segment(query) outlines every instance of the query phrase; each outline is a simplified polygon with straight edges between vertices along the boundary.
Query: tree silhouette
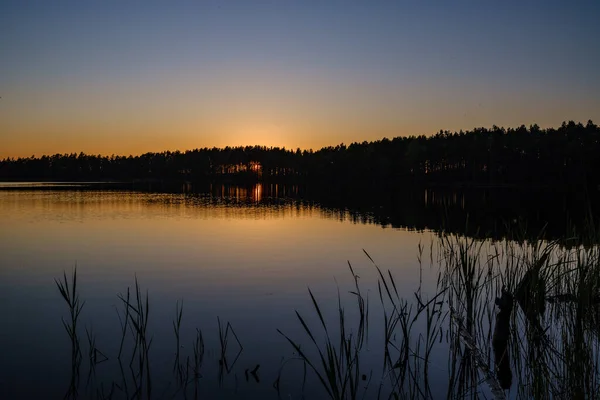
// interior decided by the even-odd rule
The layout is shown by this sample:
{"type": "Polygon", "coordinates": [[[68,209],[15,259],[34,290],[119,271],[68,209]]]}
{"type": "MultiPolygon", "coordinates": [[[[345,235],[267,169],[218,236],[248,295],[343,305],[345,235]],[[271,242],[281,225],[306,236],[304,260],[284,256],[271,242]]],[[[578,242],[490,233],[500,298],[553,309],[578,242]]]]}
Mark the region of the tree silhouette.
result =
{"type": "Polygon", "coordinates": [[[195,149],[183,152],[169,151],[132,156],[69,154],[23,158],[8,158],[0,161],[0,180],[53,180],[80,181],[84,180],[155,181],[291,182],[341,186],[362,183],[386,186],[400,184],[447,185],[452,186],[572,186],[600,184],[600,158],[596,157],[600,149],[600,129],[590,120],[586,125],[569,121],[557,128],[541,129],[537,124],[506,129],[494,126],[490,129],[476,128],[467,132],[441,131],[431,137],[413,136],[325,147],[318,150],[292,150],[276,147],[255,146],[195,149]]]}

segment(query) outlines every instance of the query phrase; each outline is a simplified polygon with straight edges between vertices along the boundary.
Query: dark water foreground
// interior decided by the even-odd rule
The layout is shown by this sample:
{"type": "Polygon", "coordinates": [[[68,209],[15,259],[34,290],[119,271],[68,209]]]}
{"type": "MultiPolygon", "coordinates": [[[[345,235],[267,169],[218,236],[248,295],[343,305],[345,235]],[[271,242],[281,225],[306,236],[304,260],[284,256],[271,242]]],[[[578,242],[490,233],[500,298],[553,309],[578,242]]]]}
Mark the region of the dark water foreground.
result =
{"type": "MultiPolygon", "coordinates": [[[[205,342],[203,329],[195,328],[193,340],[182,343],[183,303],[176,303],[172,321],[172,365],[153,354],[154,333],[148,327],[152,304],[137,282],[134,288],[118,296],[122,307],[117,313],[121,331],[118,354],[110,356],[100,350],[94,331],[78,329],[78,315],[85,305],[78,294],[76,272],[57,281],[57,286],[70,312],[64,323],[71,342],[71,376],[66,398],[188,398],[284,397],[289,398],[496,398],[594,398],[600,388],[599,360],[600,316],[600,248],[565,250],[552,243],[521,246],[488,246],[476,241],[448,236],[440,239],[435,250],[431,248],[430,259],[439,272],[435,289],[427,294],[421,286],[411,294],[399,292],[393,272],[380,269],[367,253],[377,277],[377,291],[365,290],[351,266],[349,270],[355,285],[339,290],[337,303],[319,301],[309,288],[308,295],[313,307],[308,313],[296,313],[298,326],[276,331],[290,346],[283,355],[276,373],[258,362],[252,365],[238,363],[244,352],[244,332],[235,330],[231,323],[217,319],[218,343],[205,342]]],[[[262,344],[261,351],[272,351],[268,342],[262,344]]]]}
{"type": "MultiPolygon", "coordinates": [[[[419,202],[407,192],[402,209],[389,214],[385,199],[361,212],[357,198],[348,198],[349,206],[335,208],[312,200],[303,189],[219,186],[208,195],[188,188],[182,193],[87,189],[11,190],[0,193],[0,213],[3,223],[0,259],[0,306],[5,322],[1,337],[0,392],[2,398],[181,398],[533,398],[591,398],[598,392],[600,253],[591,234],[582,248],[564,232],[559,238],[533,241],[463,236],[471,225],[470,208],[461,234],[419,222],[401,229],[381,229],[382,215],[436,218],[439,202],[458,219],[471,197],[462,193],[441,199],[435,191],[419,202]],[[74,289],[72,270],[77,262],[77,283],[74,289]]],[[[535,224],[535,218],[519,219],[512,229],[505,223],[505,237],[528,238],[523,226],[535,224]]]]}

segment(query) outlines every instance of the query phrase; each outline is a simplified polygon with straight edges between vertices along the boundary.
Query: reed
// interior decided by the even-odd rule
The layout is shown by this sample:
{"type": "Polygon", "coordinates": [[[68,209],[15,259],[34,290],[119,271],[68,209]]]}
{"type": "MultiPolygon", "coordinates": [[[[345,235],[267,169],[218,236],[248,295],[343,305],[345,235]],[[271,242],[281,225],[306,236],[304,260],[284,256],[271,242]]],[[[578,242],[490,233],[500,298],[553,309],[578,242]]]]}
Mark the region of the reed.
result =
{"type": "Polygon", "coordinates": [[[177,372],[181,377],[182,373],[180,363],[180,346],[181,348],[180,339],[181,324],[183,313],[183,299],[180,304],[178,300],[176,303],[176,315],[173,321],[173,329],[176,341],[176,350],[173,371],[177,371],[177,372]]]}
{"type": "Polygon", "coordinates": [[[78,394],[79,377],[82,358],[81,347],[77,329],[80,314],[85,304],[85,301],[81,302],[77,286],[77,267],[73,269],[70,282],[65,271],[63,274],[63,281],[55,279],[55,283],[63,299],[67,303],[70,318],[66,320],[62,317],[62,322],[71,342],[71,378],[68,390],[64,398],[76,398],[78,394]]]}
{"type": "Polygon", "coordinates": [[[194,398],[198,398],[198,386],[200,378],[202,377],[201,372],[205,351],[205,346],[203,336],[201,331],[196,327],[196,336],[195,340],[193,344],[193,359],[194,363],[193,368],[194,377],[193,375],[194,389],[194,398]]]}
{"type": "MultiPolygon", "coordinates": [[[[347,264],[353,280],[348,290],[350,301],[344,303],[339,286],[335,305],[320,302],[309,287],[311,316],[295,311],[299,329],[291,332],[277,331],[294,352],[294,357],[283,360],[272,386],[278,394],[288,362],[301,362],[303,373],[294,377],[305,387],[306,382],[318,382],[324,395],[332,399],[426,399],[439,396],[444,390],[447,398],[457,399],[494,398],[592,398],[600,392],[600,247],[544,240],[541,233],[538,240],[494,242],[443,234],[429,249],[430,272],[437,273],[434,286],[424,287],[423,245],[419,244],[417,258],[420,285],[413,292],[402,291],[392,269],[382,269],[368,252],[364,252],[377,279],[375,308],[380,319],[373,319],[374,307],[352,264],[347,264]],[[377,352],[381,369],[364,360],[366,351],[377,352]],[[440,370],[445,374],[444,382],[439,382],[440,370]],[[447,365],[438,364],[446,356],[447,365]],[[325,318],[333,311],[336,317],[325,318]]],[[[112,395],[120,391],[130,398],[150,398],[153,392],[149,358],[152,340],[148,327],[150,304],[147,292],[144,297],[136,277],[134,290],[118,296],[124,308],[117,310],[120,326],[119,365],[130,344],[131,392],[123,371],[123,382],[97,392],[112,395]]],[[[172,322],[176,348],[173,365],[177,383],[175,394],[186,398],[193,383],[192,397],[198,398],[206,350],[203,332],[197,328],[189,355],[182,352],[183,299],[175,304],[175,317],[172,322]]],[[[69,309],[69,318],[62,321],[70,339],[73,371],[68,397],[77,398],[78,373],[81,362],[81,347],[77,333],[79,316],[84,304],[79,298],[77,277],[75,269],[69,281],[66,274],[56,284],[69,309]]],[[[232,324],[217,318],[219,379],[232,372],[244,348],[232,324]]],[[[94,332],[86,329],[89,362],[92,367],[105,357],[97,348],[94,332]]],[[[248,381],[251,376],[258,384],[260,363],[243,371],[248,381]]]]}
{"type": "Polygon", "coordinates": [[[128,295],[125,299],[122,295],[117,296],[123,303],[126,309],[129,310],[128,316],[129,316],[128,322],[131,330],[134,336],[134,347],[129,365],[131,367],[135,360],[137,355],[138,373],[134,380],[136,388],[135,397],[139,399],[151,397],[152,389],[152,383],[150,371],[149,354],[152,343],[152,338],[150,338],[147,330],[150,307],[148,292],[144,298],[136,276],[135,281],[135,303],[131,302],[128,288],[128,295]]]}
{"type": "MultiPolygon", "coordinates": [[[[318,361],[313,360],[311,356],[302,349],[298,341],[294,341],[287,335],[278,329],[278,331],[292,346],[299,356],[313,371],[325,389],[330,398],[335,399],[356,398],[360,379],[360,353],[363,343],[362,338],[364,334],[360,332],[356,338],[346,328],[345,311],[341,304],[341,299],[338,292],[338,323],[339,331],[336,339],[331,333],[323,316],[321,307],[310,289],[308,290],[314,309],[318,316],[319,321],[325,335],[325,344],[320,346],[317,342],[315,334],[297,310],[296,315],[304,330],[318,353],[318,361]]],[[[359,328],[364,330],[366,325],[359,324],[359,328]]],[[[360,319],[364,321],[365,315],[361,314],[360,319]]],[[[359,308],[359,312],[365,311],[359,308]]]]}

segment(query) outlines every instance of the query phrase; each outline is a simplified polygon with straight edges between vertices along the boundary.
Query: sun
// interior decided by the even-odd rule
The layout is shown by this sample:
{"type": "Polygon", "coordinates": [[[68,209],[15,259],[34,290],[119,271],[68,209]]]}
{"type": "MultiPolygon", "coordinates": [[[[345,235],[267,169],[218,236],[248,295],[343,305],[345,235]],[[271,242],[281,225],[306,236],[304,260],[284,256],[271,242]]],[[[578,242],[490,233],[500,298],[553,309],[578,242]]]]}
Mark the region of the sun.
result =
{"type": "Polygon", "coordinates": [[[265,124],[267,125],[252,126],[237,130],[233,138],[235,143],[239,143],[243,145],[258,145],[270,147],[284,147],[288,141],[289,133],[283,126],[276,124],[265,124]]]}

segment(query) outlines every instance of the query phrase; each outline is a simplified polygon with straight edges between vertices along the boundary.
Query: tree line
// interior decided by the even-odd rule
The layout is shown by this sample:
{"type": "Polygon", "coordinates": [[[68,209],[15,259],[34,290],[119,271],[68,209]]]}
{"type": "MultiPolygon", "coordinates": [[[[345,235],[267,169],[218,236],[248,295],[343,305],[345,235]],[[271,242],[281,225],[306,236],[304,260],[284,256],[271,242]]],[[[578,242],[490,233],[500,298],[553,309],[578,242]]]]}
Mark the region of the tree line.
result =
{"type": "Polygon", "coordinates": [[[510,185],[532,185],[545,186],[568,185],[599,185],[600,179],[600,128],[590,120],[585,125],[569,121],[556,128],[541,129],[537,124],[506,129],[496,126],[456,132],[441,131],[431,136],[412,136],[325,147],[318,150],[291,150],[277,147],[247,146],[216,148],[203,148],[185,151],[169,151],[132,156],[106,156],[83,154],[58,154],[49,156],[22,158],[6,158],[0,162],[0,180],[81,181],[134,181],[138,180],[181,181],[258,181],[319,183],[329,185],[343,185],[359,183],[386,185],[402,183],[419,183],[437,185],[497,186],[510,185]]]}

